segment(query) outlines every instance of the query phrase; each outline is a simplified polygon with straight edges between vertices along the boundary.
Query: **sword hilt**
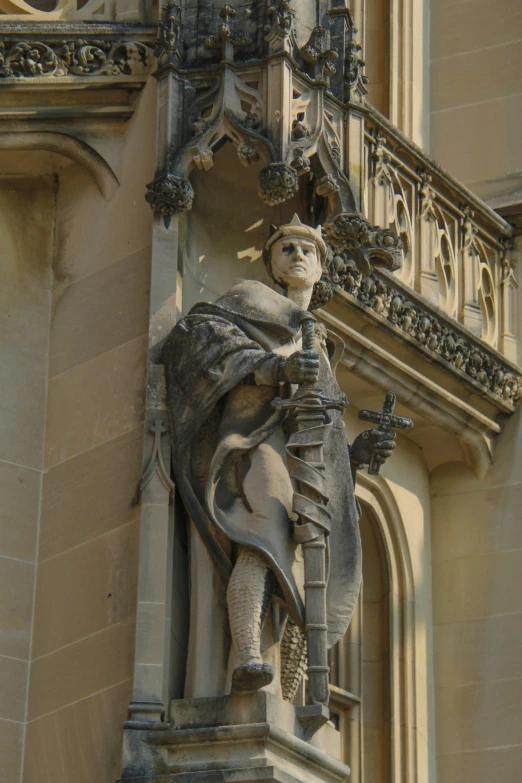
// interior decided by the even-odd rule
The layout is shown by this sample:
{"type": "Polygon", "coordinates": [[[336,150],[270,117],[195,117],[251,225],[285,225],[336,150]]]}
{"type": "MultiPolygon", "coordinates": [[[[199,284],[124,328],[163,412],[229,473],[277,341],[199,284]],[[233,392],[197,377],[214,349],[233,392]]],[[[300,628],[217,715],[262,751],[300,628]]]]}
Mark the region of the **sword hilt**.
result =
{"type": "Polygon", "coordinates": [[[332,409],[343,411],[349,404],[345,395],[335,400],[327,398],[321,391],[313,389],[306,389],[303,391],[298,391],[293,397],[284,399],[277,397],[272,400],[271,405],[279,410],[295,409],[313,411],[324,411],[332,409]]]}
{"type": "Polygon", "coordinates": [[[307,312],[302,316],[300,321],[302,330],[302,351],[315,351],[315,328],[316,320],[312,313],[307,312]]]}

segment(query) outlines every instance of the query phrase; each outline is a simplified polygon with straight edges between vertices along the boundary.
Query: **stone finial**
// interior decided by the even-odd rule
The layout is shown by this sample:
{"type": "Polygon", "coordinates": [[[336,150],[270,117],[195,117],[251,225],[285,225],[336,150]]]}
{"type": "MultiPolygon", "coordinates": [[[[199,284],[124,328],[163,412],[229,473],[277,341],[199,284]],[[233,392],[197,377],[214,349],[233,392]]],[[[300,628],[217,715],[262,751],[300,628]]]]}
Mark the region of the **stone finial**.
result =
{"type": "Polygon", "coordinates": [[[305,45],[300,49],[300,53],[314,79],[319,80],[326,80],[336,72],[335,63],[339,57],[337,51],[328,47],[328,33],[324,28],[317,26],[313,30],[309,39],[305,45]]]}
{"type": "Polygon", "coordinates": [[[247,46],[252,43],[251,39],[245,34],[238,34],[233,29],[233,21],[236,17],[238,12],[226,3],[221,10],[219,15],[222,20],[218,27],[217,33],[209,37],[205,42],[206,49],[222,49],[222,59],[229,62],[234,62],[234,47],[247,46]]]}
{"type": "Polygon", "coordinates": [[[161,64],[181,61],[182,54],[178,46],[179,38],[182,25],[181,22],[181,10],[176,0],[170,0],[167,4],[162,6],[162,14],[163,18],[158,22],[158,35],[155,42],[154,51],[161,64]]]}
{"type": "Polygon", "coordinates": [[[271,50],[276,51],[282,49],[290,49],[296,46],[295,33],[294,27],[295,11],[291,6],[290,0],[279,0],[279,2],[269,6],[267,10],[267,23],[264,28],[265,38],[271,50]]]}

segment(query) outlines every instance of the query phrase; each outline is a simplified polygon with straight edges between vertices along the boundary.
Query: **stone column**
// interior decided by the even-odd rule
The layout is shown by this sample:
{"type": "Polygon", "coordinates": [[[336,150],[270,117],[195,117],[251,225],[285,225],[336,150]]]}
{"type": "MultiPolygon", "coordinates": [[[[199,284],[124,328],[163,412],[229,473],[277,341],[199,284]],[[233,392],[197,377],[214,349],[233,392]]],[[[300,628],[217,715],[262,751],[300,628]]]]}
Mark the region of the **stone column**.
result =
{"type": "MultiPolygon", "coordinates": [[[[174,485],[171,479],[171,452],[163,368],[160,363],[161,347],[176,322],[180,307],[179,297],[178,250],[179,215],[157,210],[154,217],[152,245],[146,423],[144,454],[144,473],[138,490],[141,504],[140,564],[139,575],[135,663],[133,695],[129,710],[130,721],[162,721],[170,703],[170,659],[173,539],[174,535],[174,485]]],[[[157,208],[160,197],[167,205],[169,191],[168,154],[172,144],[176,148],[180,143],[183,102],[183,82],[175,67],[177,34],[176,3],[171,3],[165,10],[165,20],[161,23],[158,44],[160,67],[154,75],[157,79],[157,176],[148,188],[147,200],[157,208]]]]}

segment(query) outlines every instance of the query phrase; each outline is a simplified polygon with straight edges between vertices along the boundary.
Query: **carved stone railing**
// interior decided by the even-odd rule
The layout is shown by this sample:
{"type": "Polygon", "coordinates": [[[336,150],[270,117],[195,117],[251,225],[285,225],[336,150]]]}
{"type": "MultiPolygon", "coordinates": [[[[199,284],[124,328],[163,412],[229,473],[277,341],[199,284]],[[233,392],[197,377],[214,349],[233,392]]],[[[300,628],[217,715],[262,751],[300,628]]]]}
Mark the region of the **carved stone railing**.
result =
{"type": "Polygon", "coordinates": [[[59,21],[130,22],[144,22],[147,14],[147,5],[146,0],[87,0],[83,2],[79,0],[34,0],[30,3],[23,0],[0,0],[0,25],[5,21],[13,21],[32,22],[39,21],[54,22],[59,21]]]}
{"type": "Polygon", "coordinates": [[[520,325],[517,318],[518,298],[514,264],[509,253],[512,249],[511,228],[501,217],[445,171],[375,110],[369,107],[365,113],[365,170],[366,178],[365,201],[367,215],[371,223],[396,231],[401,237],[404,247],[403,267],[395,276],[404,286],[418,292],[426,302],[474,335],[478,344],[501,354],[511,363],[520,366],[520,325]]]}
{"type": "Polygon", "coordinates": [[[342,297],[348,294],[352,306],[421,353],[424,357],[449,371],[458,378],[466,382],[482,396],[490,399],[496,407],[509,413],[513,411],[522,398],[522,375],[519,368],[447,314],[431,305],[425,298],[384,271],[376,270],[365,277],[355,266],[343,269],[339,277],[338,287],[343,293],[337,295],[342,297]]]}

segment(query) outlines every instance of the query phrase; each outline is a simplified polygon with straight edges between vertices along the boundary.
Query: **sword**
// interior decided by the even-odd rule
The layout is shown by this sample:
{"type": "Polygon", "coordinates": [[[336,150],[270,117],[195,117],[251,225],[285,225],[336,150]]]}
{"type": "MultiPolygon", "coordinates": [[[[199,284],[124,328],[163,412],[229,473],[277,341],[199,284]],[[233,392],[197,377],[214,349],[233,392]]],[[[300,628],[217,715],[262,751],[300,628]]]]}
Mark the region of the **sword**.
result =
{"type": "MultiPolygon", "coordinates": [[[[378,425],[377,430],[382,436],[381,441],[392,435],[394,429],[411,430],[414,425],[412,420],[408,418],[393,416],[396,400],[396,395],[392,392],[388,392],[385,396],[382,411],[379,413],[368,410],[361,410],[358,415],[360,419],[374,423],[378,425]]],[[[375,451],[372,455],[368,470],[368,474],[379,474],[381,465],[376,460],[375,451]]]]}
{"type": "MultiPolygon", "coordinates": [[[[291,435],[286,445],[287,459],[290,476],[297,481],[299,491],[294,491],[293,509],[298,515],[299,520],[294,527],[294,540],[302,545],[304,562],[305,628],[307,642],[309,694],[312,704],[327,706],[329,699],[329,670],[327,654],[327,620],[326,597],[327,580],[326,565],[326,539],[330,531],[331,517],[327,507],[328,498],[326,480],[324,473],[323,448],[327,432],[331,425],[327,412],[330,408],[341,410],[348,404],[346,399],[329,400],[315,384],[302,383],[291,399],[275,399],[272,404],[278,409],[293,411],[297,422],[297,432],[291,435]]],[[[315,351],[314,315],[307,313],[301,318],[302,332],[302,347],[304,351],[315,351]]]]}

